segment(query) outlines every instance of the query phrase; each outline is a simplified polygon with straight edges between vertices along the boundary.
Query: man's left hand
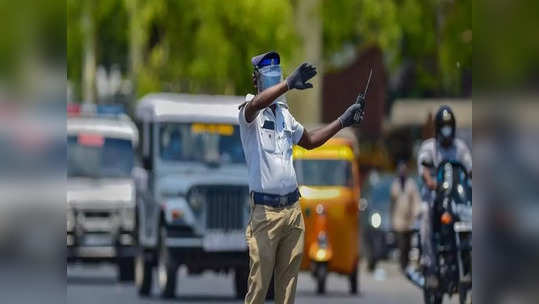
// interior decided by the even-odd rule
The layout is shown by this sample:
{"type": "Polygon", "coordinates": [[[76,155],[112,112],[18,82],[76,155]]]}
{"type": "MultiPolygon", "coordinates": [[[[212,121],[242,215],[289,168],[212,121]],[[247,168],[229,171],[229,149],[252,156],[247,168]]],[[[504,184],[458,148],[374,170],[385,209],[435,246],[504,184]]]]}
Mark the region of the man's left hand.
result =
{"type": "Polygon", "coordinates": [[[364,97],[361,93],[357,98],[355,103],[348,108],[339,118],[340,121],[343,128],[350,126],[354,124],[360,124],[364,117],[364,110],[366,102],[364,97]]]}

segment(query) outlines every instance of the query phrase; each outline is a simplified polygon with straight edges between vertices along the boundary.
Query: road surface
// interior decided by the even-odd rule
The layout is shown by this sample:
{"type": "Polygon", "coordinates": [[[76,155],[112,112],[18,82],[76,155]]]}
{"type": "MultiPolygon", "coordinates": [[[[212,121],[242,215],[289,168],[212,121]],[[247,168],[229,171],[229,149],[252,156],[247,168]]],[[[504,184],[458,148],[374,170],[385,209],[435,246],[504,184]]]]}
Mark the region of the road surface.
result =
{"type": "MultiPolygon", "coordinates": [[[[74,265],[67,268],[67,304],[112,304],[127,303],[131,304],[146,303],[243,303],[234,298],[233,275],[216,274],[209,272],[195,276],[187,276],[184,268],[179,273],[176,299],[166,300],[159,298],[155,289],[151,298],[139,298],[133,284],[117,283],[115,267],[107,265],[98,265],[90,266],[74,265]]],[[[349,295],[348,290],[348,282],[346,278],[336,275],[330,275],[327,282],[327,294],[322,296],[316,294],[314,281],[308,273],[300,274],[295,302],[299,304],[340,303],[397,304],[419,304],[423,302],[420,290],[416,288],[403,277],[395,263],[382,263],[374,273],[362,272],[360,277],[361,295],[349,295]]],[[[450,302],[447,298],[444,303],[459,303],[456,296],[450,302]]]]}

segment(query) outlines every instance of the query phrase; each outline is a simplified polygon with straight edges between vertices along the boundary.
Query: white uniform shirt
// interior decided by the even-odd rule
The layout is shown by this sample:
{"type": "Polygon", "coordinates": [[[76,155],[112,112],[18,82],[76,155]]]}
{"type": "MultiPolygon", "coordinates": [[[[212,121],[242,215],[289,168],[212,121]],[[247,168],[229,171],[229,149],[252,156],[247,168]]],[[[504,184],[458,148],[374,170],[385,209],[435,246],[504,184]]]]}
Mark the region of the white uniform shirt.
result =
{"type": "MultiPolygon", "coordinates": [[[[435,166],[430,170],[432,175],[434,175],[434,171],[443,160],[451,160],[461,162],[469,173],[472,171],[472,157],[470,151],[465,143],[461,139],[455,138],[454,144],[447,148],[440,145],[433,137],[424,141],[418,153],[418,164],[419,176],[421,176],[424,168],[427,168],[421,164],[422,162],[431,163],[435,166]]],[[[423,199],[426,201],[430,200],[432,193],[425,187],[423,187],[422,192],[423,199]]]]}
{"type": "MultiPolygon", "coordinates": [[[[269,107],[261,110],[253,121],[247,122],[245,116],[245,106],[240,109],[239,114],[239,122],[241,139],[246,159],[248,169],[249,183],[250,191],[260,192],[280,195],[284,195],[294,191],[297,187],[297,181],[292,159],[292,147],[299,142],[303,134],[304,129],[302,125],[295,120],[293,116],[289,113],[288,108],[285,103],[278,103],[275,110],[275,115],[269,107]]],[[[246,96],[246,101],[250,102],[254,96],[250,94],[246,96]]]]}

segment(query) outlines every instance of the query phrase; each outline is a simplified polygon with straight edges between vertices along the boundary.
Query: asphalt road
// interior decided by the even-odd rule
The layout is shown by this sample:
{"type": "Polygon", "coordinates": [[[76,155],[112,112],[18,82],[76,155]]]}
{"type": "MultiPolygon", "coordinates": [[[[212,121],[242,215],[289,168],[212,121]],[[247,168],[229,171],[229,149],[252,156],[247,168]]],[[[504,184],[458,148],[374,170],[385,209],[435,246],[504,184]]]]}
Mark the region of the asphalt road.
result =
{"type": "MultiPolygon", "coordinates": [[[[233,283],[233,275],[217,275],[209,272],[196,276],[187,276],[184,269],[180,269],[176,299],[164,300],[158,297],[156,290],[150,298],[139,298],[133,284],[117,284],[115,268],[107,265],[93,266],[86,266],[77,265],[67,267],[67,304],[85,304],[89,303],[108,304],[128,303],[132,304],[143,303],[243,303],[234,298],[233,283]]],[[[421,292],[404,278],[395,263],[382,263],[374,273],[367,273],[363,271],[360,278],[361,294],[353,296],[348,293],[348,282],[346,278],[331,274],[327,282],[327,294],[322,296],[316,295],[314,281],[308,273],[300,274],[296,297],[296,303],[300,304],[307,303],[349,303],[388,304],[422,304],[421,292]]],[[[447,298],[444,303],[459,303],[456,296],[450,302],[447,298]]]]}

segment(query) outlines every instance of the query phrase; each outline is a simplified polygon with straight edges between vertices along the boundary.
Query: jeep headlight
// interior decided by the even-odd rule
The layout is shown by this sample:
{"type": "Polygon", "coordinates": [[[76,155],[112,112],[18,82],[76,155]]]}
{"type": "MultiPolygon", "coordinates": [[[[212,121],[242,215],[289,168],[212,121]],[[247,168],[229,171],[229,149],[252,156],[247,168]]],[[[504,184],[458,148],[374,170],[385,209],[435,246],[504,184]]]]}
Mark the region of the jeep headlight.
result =
{"type": "Polygon", "coordinates": [[[188,198],[188,202],[192,209],[196,211],[197,211],[201,209],[202,208],[205,201],[205,197],[203,193],[195,188],[196,189],[191,190],[189,195],[188,198]]]}
{"type": "Polygon", "coordinates": [[[122,224],[122,228],[127,231],[130,231],[134,229],[135,221],[135,210],[134,206],[127,206],[123,208],[122,208],[121,212],[122,224]]]}

